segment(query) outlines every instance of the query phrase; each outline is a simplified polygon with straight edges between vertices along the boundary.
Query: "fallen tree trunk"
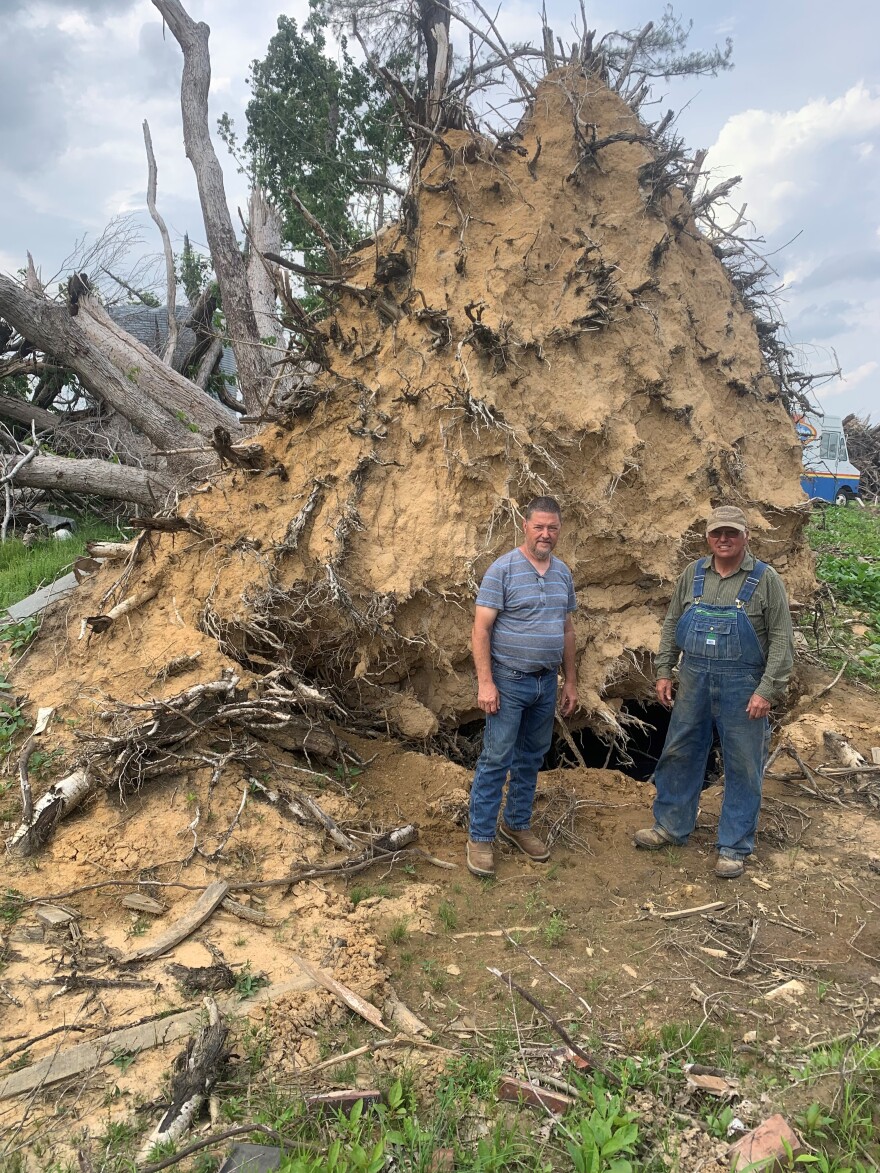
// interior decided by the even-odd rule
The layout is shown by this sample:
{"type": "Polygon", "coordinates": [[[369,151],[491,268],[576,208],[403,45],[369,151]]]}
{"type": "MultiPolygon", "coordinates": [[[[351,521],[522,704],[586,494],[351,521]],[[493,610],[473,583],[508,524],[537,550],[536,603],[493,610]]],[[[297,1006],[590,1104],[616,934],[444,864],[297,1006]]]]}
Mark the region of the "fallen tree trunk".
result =
{"type": "Polygon", "coordinates": [[[180,413],[186,417],[186,422],[175,419],[180,428],[180,447],[193,445],[193,436],[189,424],[208,435],[216,426],[222,426],[237,434],[241,431],[238,417],[190,380],[173,369],[111,318],[95,298],[87,295],[79,298],[77,320],[81,330],[108,358],[118,370],[124,371],[133,392],[145,394],[156,404],[175,414],[180,413]]]}
{"type": "MultiPolygon", "coordinates": [[[[34,345],[55,355],[76,374],[85,388],[97,399],[108,403],[134,424],[160,449],[177,449],[192,446],[192,432],[172,414],[177,407],[169,378],[174,373],[146,348],[141,352],[135,347],[123,358],[121,345],[111,346],[109,337],[102,339],[99,330],[84,328],[86,321],[93,322],[93,315],[85,313],[80,323],[78,313],[72,316],[68,308],[22,286],[4,274],[0,274],[0,314],[34,345]],[[148,391],[151,376],[157,379],[155,396],[148,391]],[[108,355],[112,353],[125,364],[120,368],[108,355]]],[[[230,427],[237,427],[236,416],[227,412],[230,427]]],[[[188,381],[176,375],[184,385],[188,381]]]]}
{"type": "MultiPolygon", "coordinates": [[[[141,505],[153,507],[161,506],[173,486],[173,481],[157,473],[134,467],[91,458],[80,459],[50,455],[38,455],[17,471],[14,478],[14,486],[83,493],[131,502],[141,505]]],[[[0,458],[0,468],[4,476],[11,469],[10,458],[0,458]]]]}

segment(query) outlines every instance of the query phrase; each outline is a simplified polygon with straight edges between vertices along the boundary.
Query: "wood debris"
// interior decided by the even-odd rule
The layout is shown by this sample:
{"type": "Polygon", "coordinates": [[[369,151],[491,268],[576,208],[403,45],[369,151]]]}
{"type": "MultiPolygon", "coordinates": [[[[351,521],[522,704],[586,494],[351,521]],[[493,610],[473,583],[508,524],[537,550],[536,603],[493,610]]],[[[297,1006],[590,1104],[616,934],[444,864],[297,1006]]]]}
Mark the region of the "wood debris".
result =
{"type": "Polygon", "coordinates": [[[375,1006],[361,998],[346,986],[339,982],[323,969],[294,952],[293,959],[303,972],[338,998],[354,1012],[379,1029],[390,1033],[388,1026],[384,1023],[381,1013],[375,1006]]]}
{"type": "Polygon", "coordinates": [[[123,896],[121,902],[122,906],[130,910],[155,916],[162,915],[166,910],[166,906],[154,898],[142,893],[134,892],[123,896]]]}
{"type": "Polygon", "coordinates": [[[159,1122],[145,1140],[138,1155],[138,1160],[143,1161],[156,1145],[175,1144],[189,1129],[223,1071],[227,1057],[225,1046],[228,1029],[222,1021],[216,1002],[211,998],[206,998],[204,1005],[208,1015],[208,1023],[190,1040],[182,1053],[178,1055],[173,1064],[169,1106],[159,1122]]]}
{"type": "Polygon", "coordinates": [[[509,1076],[504,1076],[499,1083],[497,1092],[499,1100],[523,1104],[544,1109],[556,1115],[563,1115],[575,1102],[571,1096],[548,1090],[535,1083],[509,1076]]]}
{"type": "Polygon", "coordinates": [[[725,907],[727,902],[723,901],[715,901],[702,905],[659,914],[660,919],[668,921],[673,921],[686,918],[692,916],[721,910],[725,907]]]}
{"type": "MultiPolygon", "coordinates": [[[[62,1051],[54,1051],[44,1058],[35,1061],[27,1067],[0,1079],[0,1100],[33,1091],[109,1063],[121,1052],[134,1053],[155,1048],[177,1040],[198,1025],[203,1013],[202,1008],[195,1008],[144,1023],[117,1028],[106,1034],[62,1051]]],[[[240,1015],[249,1013],[290,993],[314,989],[317,983],[306,974],[299,974],[292,978],[260,989],[247,999],[233,998],[219,1004],[221,1013],[240,1015]]]]}
{"type": "Polygon", "coordinates": [[[228,895],[229,885],[224,881],[217,881],[209,885],[190,909],[155,941],[119,958],[119,965],[131,965],[155,958],[168,951],[187,938],[207,920],[228,895]]]}

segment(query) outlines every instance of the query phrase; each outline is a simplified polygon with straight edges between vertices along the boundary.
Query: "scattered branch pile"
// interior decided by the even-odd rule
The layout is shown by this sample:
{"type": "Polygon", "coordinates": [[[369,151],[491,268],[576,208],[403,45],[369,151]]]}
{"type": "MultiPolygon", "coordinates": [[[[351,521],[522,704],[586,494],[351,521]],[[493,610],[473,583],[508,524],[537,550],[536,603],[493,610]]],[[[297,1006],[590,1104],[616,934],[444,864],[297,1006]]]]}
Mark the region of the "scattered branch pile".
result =
{"type": "Polygon", "coordinates": [[[862,418],[850,413],[843,421],[849,455],[852,462],[861,471],[860,494],[864,499],[876,503],[880,500],[880,424],[871,424],[870,417],[862,418]]]}

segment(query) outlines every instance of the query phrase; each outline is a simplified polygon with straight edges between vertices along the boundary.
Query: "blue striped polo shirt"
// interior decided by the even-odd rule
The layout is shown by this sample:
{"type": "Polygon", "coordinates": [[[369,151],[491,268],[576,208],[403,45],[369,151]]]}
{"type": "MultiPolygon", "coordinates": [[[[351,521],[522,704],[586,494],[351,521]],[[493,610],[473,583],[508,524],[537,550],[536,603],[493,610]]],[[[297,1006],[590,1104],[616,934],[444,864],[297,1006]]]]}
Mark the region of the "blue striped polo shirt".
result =
{"type": "Polygon", "coordinates": [[[498,613],[491,633],[491,654],[493,659],[510,668],[528,673],[559,668],[563,658],[565,618],[577,608],[571,572],[561,560],[551,555],[550,566],[542,577],[531,563],[517,548],[497,559],[487,570],[477,596],[477,605],[495,609],[498,613]]]}

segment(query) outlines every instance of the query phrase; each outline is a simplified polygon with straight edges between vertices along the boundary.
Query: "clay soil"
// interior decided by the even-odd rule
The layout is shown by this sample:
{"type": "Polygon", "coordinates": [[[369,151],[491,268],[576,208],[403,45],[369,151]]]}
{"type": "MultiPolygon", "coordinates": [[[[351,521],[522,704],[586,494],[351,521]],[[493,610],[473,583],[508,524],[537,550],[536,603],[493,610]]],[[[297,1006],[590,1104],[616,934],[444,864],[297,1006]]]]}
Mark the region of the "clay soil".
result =
{"type": "MultiPolygon", "coordinates": [[[[244,995],[251,975],[277,985],[298,974],[293,953],[306,956],[381,1009],[392,990],[431,1028],[433,1048],[400,1042],[344,1070],[342,1081],[368,1087],[406,1068],[426,1095],[452,1053],[495,1053],[518,1024],[525,1042],[550,1039],[540,1017],[512,999],[486,966],[507,970],[603,1057],[638,1054],[679,1027],[685,1043],[704,1019],[715,1030],[726,1061],[761,1068],[854,1029],[858,1016],[878,1004],[880,820],[851,784],[826,784],[821,799],[805,792],[803,779],[768,782],[758,849],[740,882],[718,881],[711,873],[720,788],[708,788],[691,845],[655,854],[634,851],[629,837],[647,819],[653,787],[613,770],[560,769],[541,774],[535,825],[556,837],[550,862],[539,866],[502,847],[495,882],[474,879],[463,867],[468,771],[385,739],[356,744],[370,765],[345,783],[313,776],[309,786],[328,814],[350,829],[420,823],[422,849],[456,867],[446,870],[415,857],[356,875],[239,893],[268,923],[248,924],[222,909],[173,953],[125,972],[114,959],[156,938],[210,880],[221,877],[234,886],[286,875],[300,863],[341,860],[333,844],[252,798],[219,860],[191,857],[193,810],[209,801],[199,782],[155,785],[122,806],[104,792],[62,824],[50,845],[34,861],[6,862],[4,883],[32,901],[49,900],[77,912],[76,930],[45,932],[32,902],[2,934],[3,1054],[55,1027],[70,1027],[26,1048],[29,1063],[146,1016],[199,1005],[167,969],[171,963],[207,967],[220,955],[236,971],[244,995]],[[162,877],[149,891],[167,906],[158,918],[125,910],[120,898],[134,886],[104,886],[65,895],[85,884],[162,877]],[[143,983],[135,989],[77,987],[76,976],[143,983]],[[662,914],[723,900],[719,910],[669,922],[662,914]],[[777,998],[772,992],[794,978],[801,988],[777,998]],[[742,964],[755,925],[754,946],[742,964]]],[[[3,1132],[47,1164],[84,1136],[101,1136],[113,1120],[153,1124],[176,1045],[115,1058],[64,1083],[0,1103],[3,1132]]],[[[291,1093],[337,1086],[333,1068],[310,1075],[312,1065],[379,1036],[324,990],[309,990],[254,1007],[246,996],[233,1022],[234,1071],[256,1060],[262,1077],[291,1093]]],[[[816,704],[811,698],[827,680],[802,675],[803,696],[778,735],[815,767],[823,761],[822,730],[835,728],[865,752],[877,738],[875,695],[841,682],[816,704]]],[[[202,844],[227,826],[241,798],[236,788],[215,793],[202,844]]],[[[23,1065],[20,1052],[1,1066],[4,1075],[23,1065]]],[[[763,1119],[766,1103],[744,1109],[763,1119]]],[[[505,1061],[516,1070],[515,1044],[505,1061]]]]}

